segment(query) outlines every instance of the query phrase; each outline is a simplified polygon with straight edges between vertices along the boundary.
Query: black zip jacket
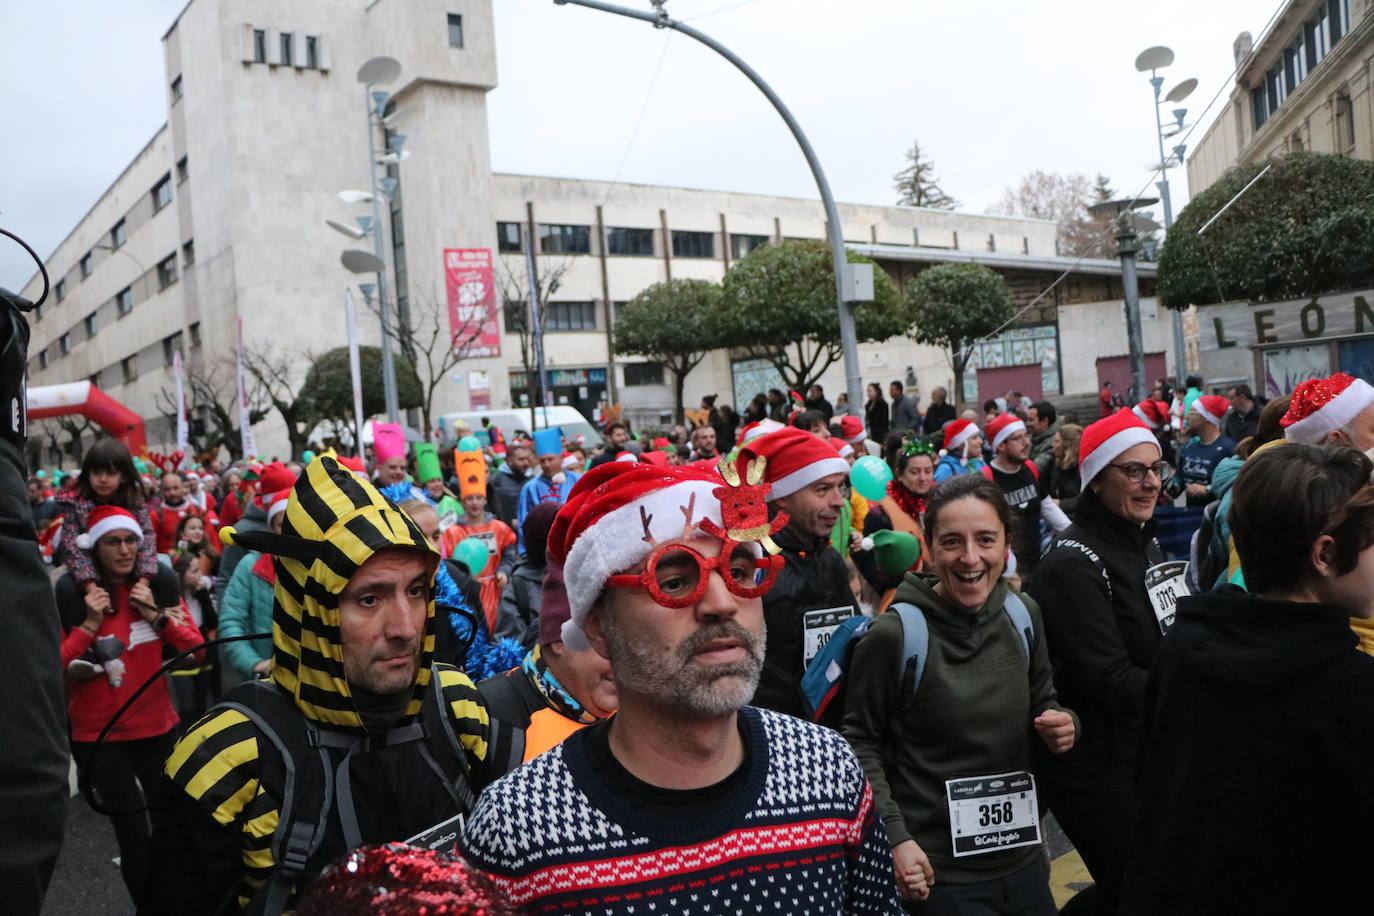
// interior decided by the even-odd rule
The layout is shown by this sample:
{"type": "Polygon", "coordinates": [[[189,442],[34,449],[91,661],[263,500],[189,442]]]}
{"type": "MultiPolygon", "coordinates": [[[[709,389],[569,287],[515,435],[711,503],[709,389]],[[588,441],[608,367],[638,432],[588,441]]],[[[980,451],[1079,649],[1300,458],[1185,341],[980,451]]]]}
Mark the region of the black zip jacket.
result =
{"type": "Polygon", "coordinates": [[[1037,772],[1068,784],[1127,789],[1133,784],[1133,764],[1148,674],[1163,635],[1145,588],[1146,569],[1162,561],[1152,522],[1142,526],[1113,514],[1088,490],[1079,498],[1075,523],[1065,530],[1039,565],[1027,591],[1041,607],[1059,700],[1077,712],[1084,726],[1072,750],[1061,757],[1037,753],[1037,772]]]}
{"type": "Polygon", "coordinates": [[[800,717],[806,716],[800,685],[804,669],[803,655],[805,646],[804,616],[806,611],[841,607],[857,612],[844,561],[827,538],[804,543],[789,526],[773,537],[786,561],[772,589],[762,598],[767,634],[766,654],[760,682],[751,704],[800,717]]]}
{"type": "Polygon", "coordinates": [[[1370,912],[1367,827],[1374,819],[1374,785],[1368,770],[1374,755],[1374,718],[1369,712],[1374,691],[1374,659],[1357,651],[1345,607],[1261,599],[1227,586],[1211,594],[1180,599],[1175,624],[1161,646],[1150,674],[1140,747],[1140,806],[1119,913],[1124,914],[1341,914],[1370,912]]]}

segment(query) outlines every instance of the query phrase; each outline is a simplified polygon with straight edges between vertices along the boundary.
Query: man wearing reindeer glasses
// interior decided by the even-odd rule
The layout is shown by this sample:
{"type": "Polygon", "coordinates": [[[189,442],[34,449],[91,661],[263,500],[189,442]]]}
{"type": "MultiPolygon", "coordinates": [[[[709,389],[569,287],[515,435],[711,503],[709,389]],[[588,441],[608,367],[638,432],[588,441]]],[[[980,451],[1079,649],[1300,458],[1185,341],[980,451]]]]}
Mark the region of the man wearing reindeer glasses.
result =
{"type": "Polygon", "coordinates": [[[481,797],[464,832],[463,853],[522,908],[612,913],[645,912],[648,902],[661,912],[732,913],[761,910],[818,914],[901,913],[890,877],[890,857],[863,773],[843,738],[793,717],[746,706],[757,685],[764,658],[763,600],[783,565],[771,537],[787,520],[768,520],[762,464],[723,465],[725,480],[709,467],[610,463],[591,470],[574,488],[550,531],[549,557],[563,566],[571,616],[561,635],[569,647],[593,649],[610,660],[620,702],[618,715],[582,730],[490,786],[481,797]]]}

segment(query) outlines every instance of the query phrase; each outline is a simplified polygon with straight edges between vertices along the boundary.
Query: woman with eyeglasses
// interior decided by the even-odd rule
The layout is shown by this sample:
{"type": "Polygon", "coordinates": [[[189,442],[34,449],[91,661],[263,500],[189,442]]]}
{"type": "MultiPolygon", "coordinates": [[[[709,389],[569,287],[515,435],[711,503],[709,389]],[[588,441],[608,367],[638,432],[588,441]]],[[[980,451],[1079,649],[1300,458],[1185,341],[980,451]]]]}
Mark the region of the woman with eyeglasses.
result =
{"type": "Polygon", "coordinates": [[[1036,754],[1035,766],[1043,797],[1094,877],[1095,886],[1078,894],[1062,912],[1115,914],[1135,815],[1134,761],[1148,674],[1165,629],[1172,624],[1174,599],[1186,592],[1182,586],[1185,563],[1166,563],[1154,536],[1153,515],[1161,488],[1170,475],[1154,432],[1132,412],[1124,410],[1089,425],[1080,436],[1079,471],[1082,488],[1073,525],[1064,530],[1039,565],[1028,590],[1042,610],[1058,696],[1082,718],[1082,738],[1067,755],[1036,754]]]}

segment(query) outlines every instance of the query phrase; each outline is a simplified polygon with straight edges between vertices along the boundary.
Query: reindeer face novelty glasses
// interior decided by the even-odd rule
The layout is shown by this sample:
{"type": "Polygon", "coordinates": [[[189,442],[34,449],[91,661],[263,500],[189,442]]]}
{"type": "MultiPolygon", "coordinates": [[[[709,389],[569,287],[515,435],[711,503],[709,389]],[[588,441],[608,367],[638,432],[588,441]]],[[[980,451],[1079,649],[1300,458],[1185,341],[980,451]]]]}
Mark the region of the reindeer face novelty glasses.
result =
{"type": "Polygon", "coordinates": [[[693,525],[694,497],[682,511],[686,517],[682,538],[664,543],[657,542],[649,532],[652,518],[641,507],[641,520],[645,533],[644,540],[654,546],[641,573],[613,575],[605,583],[610,587],[644,587],[658,604],[671,608],[686,608],[702,600],[713,571],[719,574],[730,592],[745,599],[759,598],[770,590],[785,562],[771,536],[788,524],[788,516],[782,512],[769,522],[766,499],[770,486],[762,482],[766,459],[759,457],[750,462],[743,481],[736,467],[723,458],[719,467],[728,486],[718,487],[712,492],[721,501],[723,528],[708,517],[693,525]],[[721,549],[718,555],[709,558],[685,542],[697,530],[721,541],[721,549]],[[753,543],[760,544],[766,554],[759,558],[753,543]]]}

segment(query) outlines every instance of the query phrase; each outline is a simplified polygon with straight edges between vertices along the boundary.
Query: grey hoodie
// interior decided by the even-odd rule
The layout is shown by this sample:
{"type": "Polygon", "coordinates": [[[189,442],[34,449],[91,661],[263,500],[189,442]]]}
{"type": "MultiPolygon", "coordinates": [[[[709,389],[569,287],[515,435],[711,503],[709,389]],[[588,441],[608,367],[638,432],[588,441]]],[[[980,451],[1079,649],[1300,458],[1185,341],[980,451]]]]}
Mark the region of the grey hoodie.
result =
{"type": "Polygon", "coordinates": [[[964,884],[1001,878],[1027,866],[1041,854],[1037,845],[957,858],[953,857],[945,780],[954,778],[991,775],[1030,769],[1030,742],[1037,739],[1031,721],[1045,709],[1058,709],[1038,605],[1023,597],[1036,631],[1029,663],[1003,605],[1007,587],[999,581],[984,606],[972,615],[956,608],[934,592],[935,577],[910,574],[898,589],[893,602],[913,603],[925,613],[931,640],[921,685],[892,721],[900,701],[898,679],[904,631],[898,614],[890,611],[877,618],[853,651],[842,727],[872,783],[876,807],[893,846],[914,838],[930,859],[939,882],[964,884]]]}

